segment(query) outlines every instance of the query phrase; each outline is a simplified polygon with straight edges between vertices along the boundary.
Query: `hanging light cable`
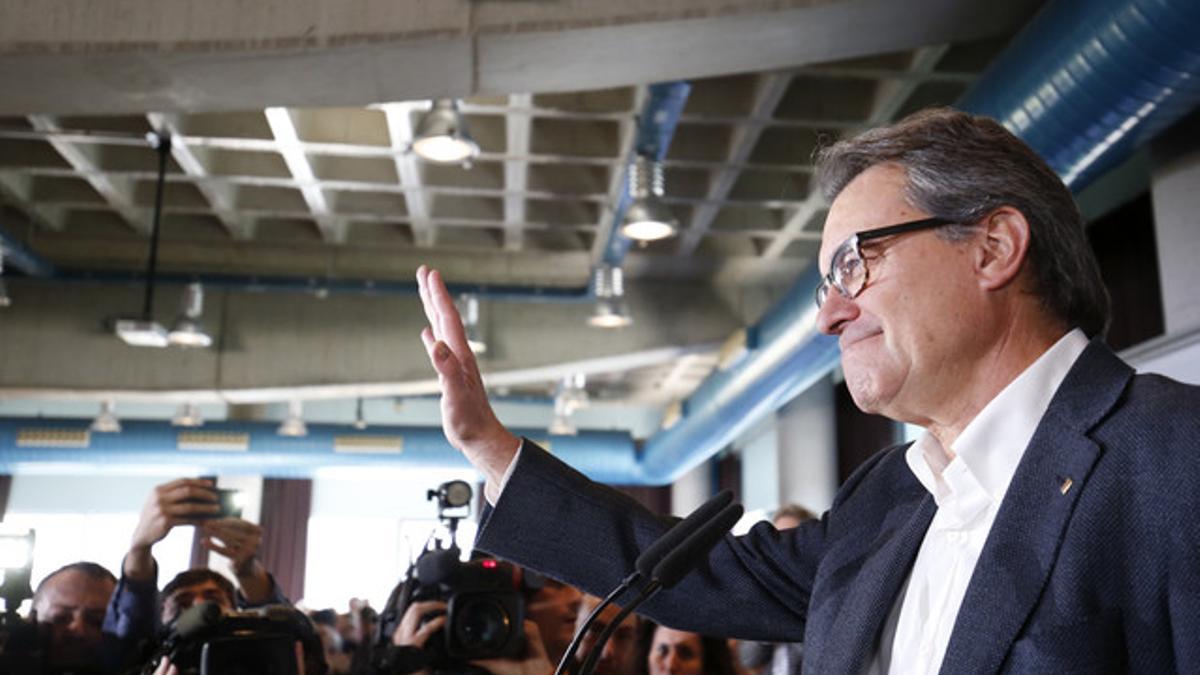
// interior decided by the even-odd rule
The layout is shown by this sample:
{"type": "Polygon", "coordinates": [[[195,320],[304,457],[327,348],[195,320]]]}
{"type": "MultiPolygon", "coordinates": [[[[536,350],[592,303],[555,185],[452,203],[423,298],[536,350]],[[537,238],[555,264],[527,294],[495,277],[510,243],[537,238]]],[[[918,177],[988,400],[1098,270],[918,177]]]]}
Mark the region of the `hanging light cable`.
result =
{"type": "Polygon", "coordinates": [[[469,134],[466,124],[454,99],[435,99],[432,103],[431,109],[422,116],[416,127],[411,148],[417,155],[426,160],[441,163],[457,163],[468,162],[478,155],[479,147],[469,134]]]}
{"type": "Polygon", "coordinates": [[[665,180],[662,162],[640,154],[635,157],[629,168],[629,181],[628,185],[631,202],[624,215],[621,233],[632,239],[645,242],[667,238],[676,234],[678,230],[678,222],[670,209],[663,201],[665,180]]]}
{"type": "Polygon", "coordinates": [[[365,430],[368,426],[364,416],[363,407],[363,397],[358,397],[356,403],[356,412],[355,419],[352,425],[356,430],[365,430]]]}
{"type": "Polygon", "coordinates": [[[150,251],[147,267],[142,316],[136,319],[117,319],[112,326],[117,336],[131,346],[165,347],[170,344],[167,329],[153,319],[153,299],[162,206],[165,188],[165,174],[172,141],[170,136],[160,132],[150,132],[146,137],[154,146],[158,156],[158,170],[151,233],[150,251]]]}

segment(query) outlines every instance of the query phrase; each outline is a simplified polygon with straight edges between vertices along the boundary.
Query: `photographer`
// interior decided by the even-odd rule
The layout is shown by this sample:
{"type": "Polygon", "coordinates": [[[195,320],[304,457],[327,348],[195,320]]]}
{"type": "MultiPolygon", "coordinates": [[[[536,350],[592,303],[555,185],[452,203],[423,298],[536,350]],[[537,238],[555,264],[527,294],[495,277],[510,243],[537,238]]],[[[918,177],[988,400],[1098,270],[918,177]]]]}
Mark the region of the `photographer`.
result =
{"type": "MultiPolygon", "coordinates": [[[[392,636],[392,645],[424,650],[430,639],[445,629],[447,617],[447,604],[441,600],[414,601],[406,610],[400,623],[392,636]]],[[[495,675],[549,675],[555,671],[547,655],[537,624],[527,619],[524,623],[525,639],[525,652],[520,658],[478,660],[469,662],[473,665],[495,675]]],[[[432,671],[424,669],[408,671],[427,673],[432,671]]]]}
{"type": "Polygon", "coordinates": [[[104,621],[104,629],[120,638],[120,664],[133,665],[142,652],[156,637],[159,627],[170,623],[183,611],[199,600],[210,599],[227,611],[237,607],[255,607],[270,604],[289,604],[256,556],[262,533],[259,526],[239,518],[217,518],[221,510],[214,484],[210,480],[182,478],[157,486],[147,498],[122,566],[122,574],[110,601],[104,621]],[[189,524],[201,529],[203,547],[229,558],[240,590],[216,573],[195,570],[182,573],[168,585],[169,593],[164,593],[160,610],[157,582],[158,568],[151,549],[176,527],[189,524]],[[223,580],[229,588],[220,588],[223,580]]]}

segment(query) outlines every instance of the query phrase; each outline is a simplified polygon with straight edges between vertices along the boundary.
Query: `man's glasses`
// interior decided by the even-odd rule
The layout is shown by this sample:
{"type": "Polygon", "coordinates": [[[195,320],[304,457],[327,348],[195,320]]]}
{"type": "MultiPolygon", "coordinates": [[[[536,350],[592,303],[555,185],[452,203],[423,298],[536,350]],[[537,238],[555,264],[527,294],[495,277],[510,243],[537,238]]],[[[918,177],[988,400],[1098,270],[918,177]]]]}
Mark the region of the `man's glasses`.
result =
{"type": "Polygon", "coordinates": [[[868,273],[862,254],[861,245],[871,240],[894,235],[953,224],[953,221],[938,217],[932,217],[858,232],[852,235],[836,248],[831,259],[829,273],[823,277],[815,292],[815,300],[818,308],[822,307],[829,294],[831,288],[836,289],[844,298],[851,299],[863,291],[867,281],[868,273]]]}

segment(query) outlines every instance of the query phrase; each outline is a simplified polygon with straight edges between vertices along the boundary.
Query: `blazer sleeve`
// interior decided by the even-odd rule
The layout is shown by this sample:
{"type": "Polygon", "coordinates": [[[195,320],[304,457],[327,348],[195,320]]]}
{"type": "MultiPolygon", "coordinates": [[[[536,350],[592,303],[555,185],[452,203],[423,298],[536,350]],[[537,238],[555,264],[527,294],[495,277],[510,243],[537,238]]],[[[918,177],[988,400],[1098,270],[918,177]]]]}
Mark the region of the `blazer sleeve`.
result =
{"type": "MultiPolygon", "coordinates": [[[[593,482],[529,441],[525,441],[514,471],[476,540],[480,549],[551,576],[598,596],[606,596],[633,568],[638,554],[671,526],[676,519],[658,517],[620,492],[593,482]]],[[[679,629],[702,633],[772,641],[799,641],[803,637],[808,601],[825,540],[825,518],[780,533],[768,523],[759,523],[745,537],[726,536],[713,553],[679,584],[643,605],[639,613],[679,629]]]]}

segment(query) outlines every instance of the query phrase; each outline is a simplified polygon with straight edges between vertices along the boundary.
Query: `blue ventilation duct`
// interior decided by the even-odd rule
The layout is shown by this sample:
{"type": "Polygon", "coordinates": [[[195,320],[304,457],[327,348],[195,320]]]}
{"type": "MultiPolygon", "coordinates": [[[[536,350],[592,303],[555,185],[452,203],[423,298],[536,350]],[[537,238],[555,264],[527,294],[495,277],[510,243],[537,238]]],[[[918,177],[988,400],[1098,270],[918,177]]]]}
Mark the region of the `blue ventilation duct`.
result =
{"type": "MultiPolygon", "coordinates": [[[[1041,12],[973,86],[958,107],[1001,120],[1048,161],[1070,187],[1077,190],[1128,157],[1133,150],[1200,104],[1200,2],[1191,0],[1057,0],[1041,12]]],[[[669,483],[708,458],[833,369],[840,355],[835,341],[816,332],[812,291],[819,279],[815,264],[756,328],[761,347],[736,368],[710,376],[684,405],[684,419],[648,440],[641,464],[643,479],[650,483],[669,483]]]]}
{"type": "MultiPolygon", "coordinates": [[[[308,424],[306,437],[285,437],[277,434],[278,422],[212,422],[198,428],[177,428],[164,421],[123,420],[121,433],[89,432],[90,419],[8,418],[0,420],[0,473],[23,472],[46,464],[72,467],[81,472],[91,472],[102,466],[179,467],[181,471],[200,469],[221,474],[257,474],[273,477],[304,477],[323,467],[361,467],[468,468],[467,460],[447,442],[440,427],[374,426],[360,432],[345,425],[308,424]]],[[[526,436],[547,444],[553,453],[601,481],[620,484],[638,473],[634,443],[627,432],[584,432],[571,436],[548,435],[544,430],[516,430],[526,436]]]]}
{"type": "Polygon", "coordinates": [[[1077,191],[1130,156],[1134,150],[1200,105],[1200,3],[1193,0],[1058,0],[1043,9],[996,60],[958,103],[960,109],[996,118],[1040,153],[1070,188],[1077,191]]]}

